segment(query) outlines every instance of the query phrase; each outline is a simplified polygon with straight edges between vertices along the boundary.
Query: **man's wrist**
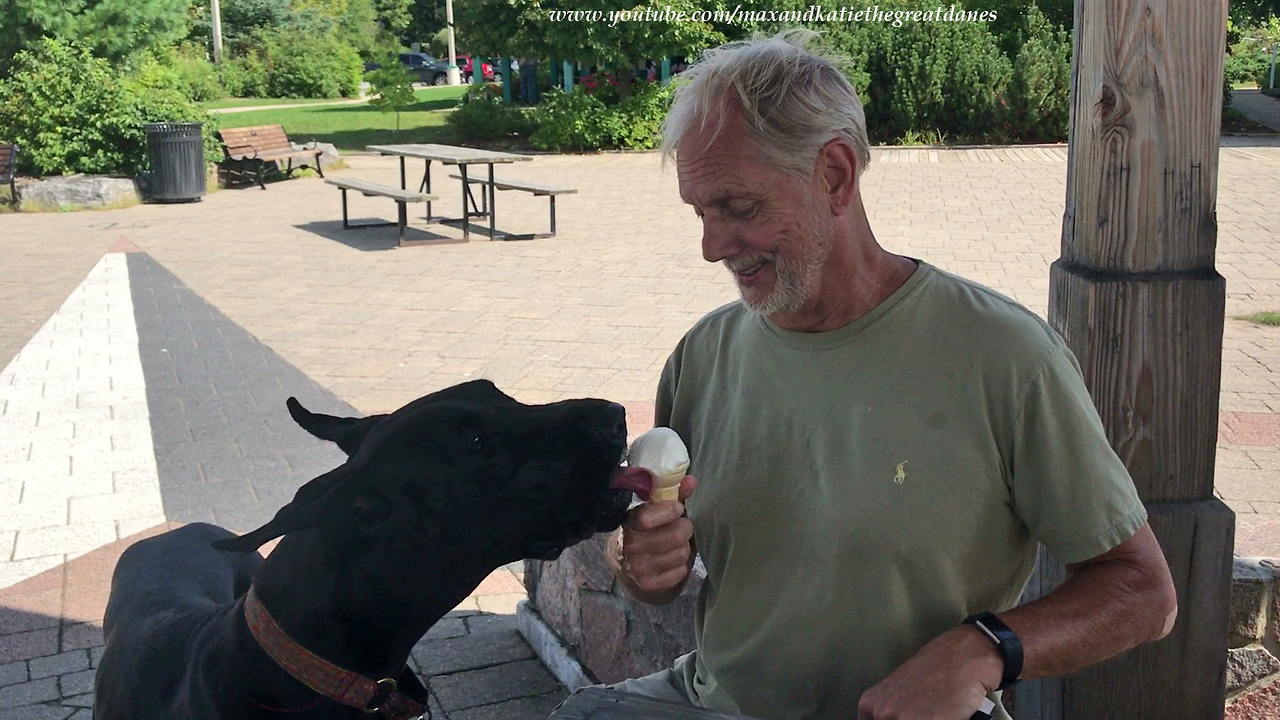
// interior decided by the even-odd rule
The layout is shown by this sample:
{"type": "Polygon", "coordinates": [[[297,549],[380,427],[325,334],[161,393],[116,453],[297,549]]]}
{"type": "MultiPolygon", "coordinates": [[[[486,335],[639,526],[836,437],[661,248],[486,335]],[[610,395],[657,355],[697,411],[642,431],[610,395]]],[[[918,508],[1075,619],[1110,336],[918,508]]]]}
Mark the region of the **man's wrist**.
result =
{"type": "Polygon", "coordinates": [[[996,615],[990,612],[979,612],[965,619],[964,624],[974,626],[991,643],[1000,657],[1003,665],[1002,677],[998,687],[1002,690],[1011,687],[1018,682],[1022,675],[1024,662],[1024,656],[1021,638],[996,615]]]}
{"type": "Polygon", "coordinates": [[[963,659],[966,670],[985,687],[990,691],[998,689],[1002,681],[1004,670],[1004,661],[996,647],[979,629],[971,625],[966,624],[954,629],[958,636],[958,651],[963,659]]]}

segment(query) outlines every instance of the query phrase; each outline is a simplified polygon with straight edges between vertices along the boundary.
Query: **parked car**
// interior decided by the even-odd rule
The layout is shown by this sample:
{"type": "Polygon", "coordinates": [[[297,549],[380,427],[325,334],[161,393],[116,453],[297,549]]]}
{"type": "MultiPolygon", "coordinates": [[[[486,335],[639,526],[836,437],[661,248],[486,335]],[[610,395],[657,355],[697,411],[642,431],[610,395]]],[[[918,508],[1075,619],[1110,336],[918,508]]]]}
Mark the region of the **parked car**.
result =
{"type": "MultiPolygon", "coordinates": [[[[501,82],[502,76],[508,68],[503,68],[501,58],[493,58],[489,61],[492,66],[495,80],[501,82]]],[[[514,65],[517,61],[513,56],[509,61],[514,65]]],[[[513,78],[517,77],[518,73],[513,74],[513,78]]]]}
{"type": "MultiPolygon", "coordinates": [[[[447,84],[448,61],[438,60],[428,53],[411,53],[399,53],[398,58],[414,77],[415,81],[440,86],[447,84]]],[[[366,62],[365,67],[366,72],[381,68],[380,63],[372,62],[366,62]]]]}
{"type": "MultiPolygon", "coordinates": [[[[463,82],[469,83],[473,82],[474,68],[474,59],[468,54],[457,54],[456,60],[461,73],[463,82]]],[[[488,82],[495,79],[495,73],[493,68],[489,63],[481,60],[481,71],[482,81],[488,82]]]]}
{"type": "Polygon", "coordinates": [[[399,60],[422,82],[438,86],[442,86],[448,83],[448,62],[444,60],[439,60],[426,53],[399,53],[399,60]]]}

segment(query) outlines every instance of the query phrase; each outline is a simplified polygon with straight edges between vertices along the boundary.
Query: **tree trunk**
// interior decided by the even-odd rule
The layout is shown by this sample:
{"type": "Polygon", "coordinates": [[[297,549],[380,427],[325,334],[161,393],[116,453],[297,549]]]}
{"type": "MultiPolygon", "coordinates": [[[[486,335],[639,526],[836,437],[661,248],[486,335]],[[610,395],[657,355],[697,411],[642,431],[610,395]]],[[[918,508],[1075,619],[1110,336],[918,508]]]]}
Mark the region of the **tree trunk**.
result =
{"type": "Polygon", "coordinates": [[[619,72],[617,76],[618,84],[618,92],[620,99],[625,100],[631,95],[633,82],[632,68],[634,67],[634,63],[630,61],[625,61],[625,72],[619,72]]]}

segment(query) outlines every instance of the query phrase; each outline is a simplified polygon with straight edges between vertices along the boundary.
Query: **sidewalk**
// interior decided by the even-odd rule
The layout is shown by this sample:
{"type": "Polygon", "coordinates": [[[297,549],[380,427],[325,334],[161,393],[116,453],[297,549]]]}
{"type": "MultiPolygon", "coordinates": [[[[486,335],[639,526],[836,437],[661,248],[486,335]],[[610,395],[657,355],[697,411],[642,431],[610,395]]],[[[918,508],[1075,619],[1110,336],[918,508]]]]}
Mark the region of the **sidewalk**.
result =
{"type": "Polygon", "coordinates": [[[356,98],[358,99],[336,100],[331,102],[301,103],[266,105],[208,109],[209,114],[229,114],[267,110],[274,110],[298,108],[324,107],[363,104],[368,103],[368,98],[356,98]]]}
{"type": "Polygon", "coordinates": [[[1280,98],[1269,96],[1258,90],[1232,90],[1231,107],[1239,111],[1251,120],[1260,123],[1280,132],[1280,98]]]}

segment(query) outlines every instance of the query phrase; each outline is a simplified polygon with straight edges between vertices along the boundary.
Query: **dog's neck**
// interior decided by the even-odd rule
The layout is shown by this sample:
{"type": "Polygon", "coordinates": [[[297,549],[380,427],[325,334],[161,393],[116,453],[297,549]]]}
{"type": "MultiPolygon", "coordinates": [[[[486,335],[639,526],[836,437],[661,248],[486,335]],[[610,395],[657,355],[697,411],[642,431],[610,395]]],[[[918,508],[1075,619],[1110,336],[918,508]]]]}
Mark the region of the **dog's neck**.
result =
{"type": "Polygon", "coordinates": [[[397,677],[415,644],[438,621],[462,602],[488,574],[484,564],[444,549],[424,554],[414,565],[405,567],[400,577],[377,577],[361,570],[359,563],[339,556],[325,547],[325,539],[308,534],[284,537],[256,573],[254,584],[265,608],[295,643],[333,664],[371,678],[397,677]]]}

